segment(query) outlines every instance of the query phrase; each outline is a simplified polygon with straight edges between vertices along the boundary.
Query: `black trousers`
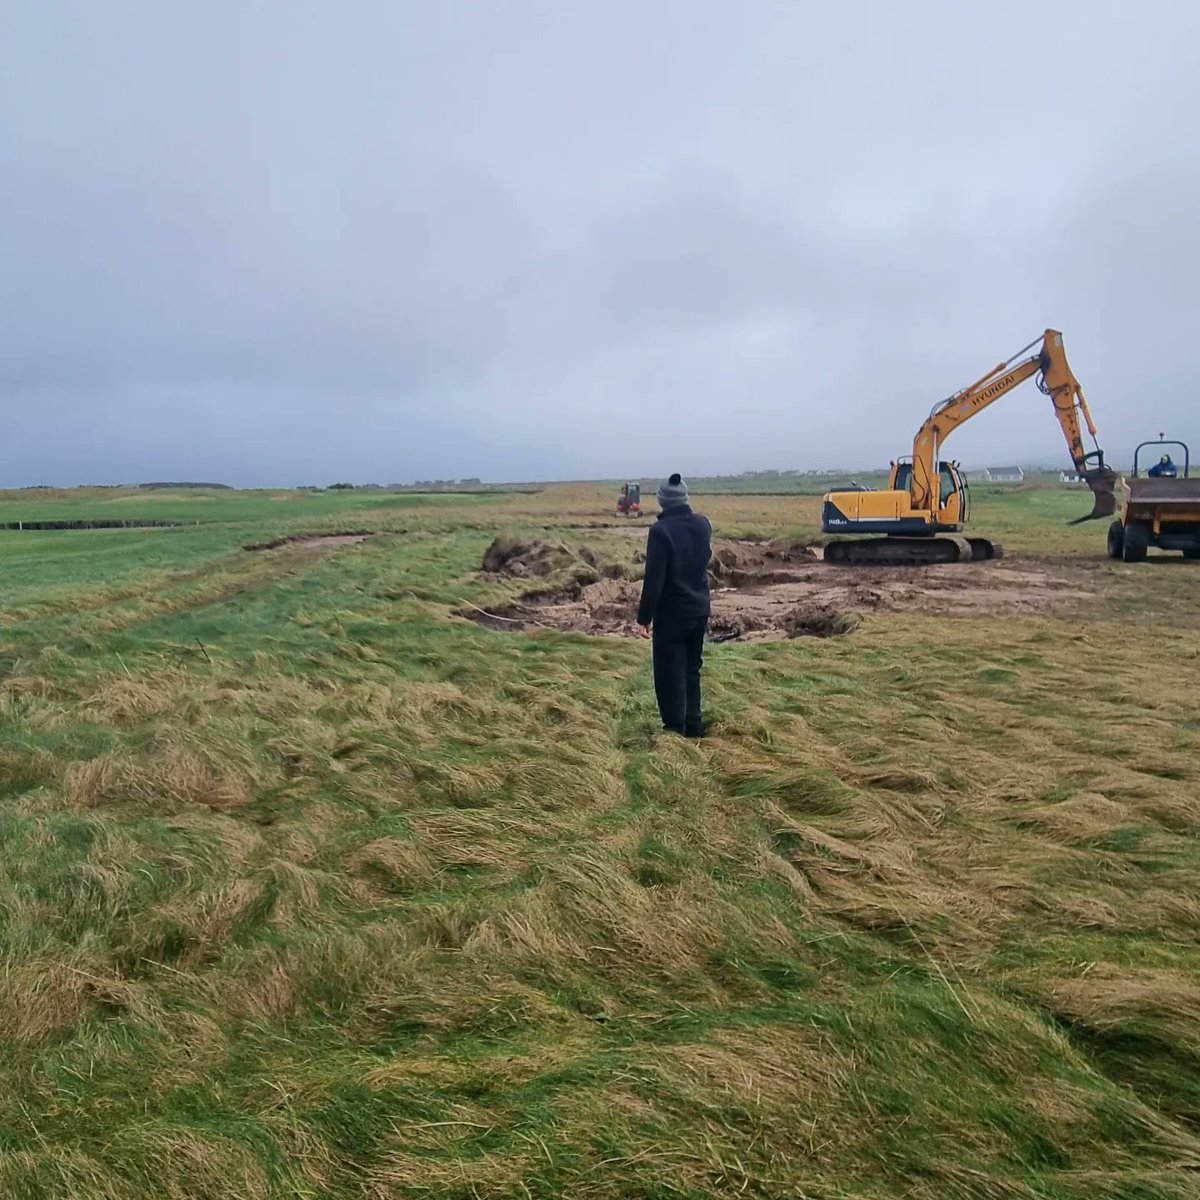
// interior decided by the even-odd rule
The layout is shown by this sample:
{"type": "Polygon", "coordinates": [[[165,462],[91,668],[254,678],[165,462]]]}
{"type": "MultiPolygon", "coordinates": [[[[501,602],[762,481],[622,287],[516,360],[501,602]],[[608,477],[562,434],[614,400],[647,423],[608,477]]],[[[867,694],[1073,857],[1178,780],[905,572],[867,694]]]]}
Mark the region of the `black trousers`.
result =
{"type": "Polygon", "coordinates": [[[653,665],[655,692],[664,729],[678,733],[698,733],[701,728],[701,692],[700,675],[708,617],[701,617],[681,621],[653,622],[653,665]]]}

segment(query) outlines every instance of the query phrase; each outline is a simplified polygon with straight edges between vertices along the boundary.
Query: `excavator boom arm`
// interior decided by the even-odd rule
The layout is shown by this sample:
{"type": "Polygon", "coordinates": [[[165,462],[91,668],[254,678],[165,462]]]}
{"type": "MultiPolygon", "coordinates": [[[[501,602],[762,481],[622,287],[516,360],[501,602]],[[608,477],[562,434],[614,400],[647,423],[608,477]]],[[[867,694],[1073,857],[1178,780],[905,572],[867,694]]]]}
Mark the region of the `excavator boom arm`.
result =
{"type": "Polygon", "coordinates": [[[1000,364],[991,372],[939,404],[918,430],[913,443],[912,499],[914,508],[932,510],[937,507],[938,465],[942,445],[950,433],[1040,370],[1037,356],[1013,366],[1008,362],[1000,364]]]}
{"type": "Polygon", "coordinates": [[[1038,353],[1017,361],[1038,343],[1034,342],[967,387],[940,403],[917,432],[913,446],[912,507],[930,511],[937,511],[940,448],[951,432],[1032,376],[1039,375],[1039,388],[1050,397],[1076,469],[1092,490],[1095,500],[1093,512],[1085,520],[1111,515],[1115,510],[1115,473],[1105,466],[1101,450],[1089,452],[1084,445],[1080,416],[1094,441],[1097,432],[1081,386],[1067,363],[1060,331],[1046,329],[1038,353]]]}
{"type": "Polygon", "coordinates": [[[1095,459],[1102,465],[1102,454],[1099,450],[1088,452],[1083,441],[1080,419],[1081,415],[1094,442],[1097,431],[1080,384],[1070,368],[1063,349],[1061,332],[1046,330],[1041,357],[1042,390],[1051,397],[1076,469],[1082,474],[1087,471],[1090,462],[1095,459]]]}

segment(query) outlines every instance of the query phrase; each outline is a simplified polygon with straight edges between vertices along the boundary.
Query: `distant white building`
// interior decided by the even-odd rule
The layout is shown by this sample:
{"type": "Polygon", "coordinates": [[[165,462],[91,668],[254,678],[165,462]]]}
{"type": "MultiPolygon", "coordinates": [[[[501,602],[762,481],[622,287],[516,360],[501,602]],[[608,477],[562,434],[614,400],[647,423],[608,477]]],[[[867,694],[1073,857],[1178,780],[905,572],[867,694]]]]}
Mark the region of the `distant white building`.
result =
{"type": "Polygon", "coordinates": [[[994,483],[1021,483],[1024,479],[1024,473],[1022,468],[1018,466],[986,467],[979,477],[984,481],[994,483]]]}
{"type": "Polygon", "coordinates": [[[1066,484],[1079,484],[1083,482],[1081,477],[1078,472],[1071,470],[1063,470],[1060,474],[1060,482],[1066,484]]]}

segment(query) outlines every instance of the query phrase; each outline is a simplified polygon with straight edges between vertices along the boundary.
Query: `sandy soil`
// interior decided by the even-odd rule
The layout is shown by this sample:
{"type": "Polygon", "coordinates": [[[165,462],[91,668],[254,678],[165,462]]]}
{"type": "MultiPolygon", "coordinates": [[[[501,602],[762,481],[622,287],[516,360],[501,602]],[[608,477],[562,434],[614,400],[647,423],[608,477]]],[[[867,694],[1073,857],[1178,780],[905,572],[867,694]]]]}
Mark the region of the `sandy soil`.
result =
{"type": "Polygon", "coordinates": [[[278,538],[271,541],[245,546],[244,549],[252,551],[271,550],[286,547],[312,551],[322,551],[345,545],[359,544],[371,537],[371,532],[359,532],[325,535],[295,535],[278,538]]]}
{"type": "Polygon", "coordinates": [[[299,539],[290,544],[298,548],[310,550],[322,550],[343,545],[349,545],[363,543],[371,534],[344,534],[342,535],[316,536],[299,539]]]}
{"type": "MultiPolygon", "coordinates": [[[[1035,559],[922,567],[868,568],[833,567],[822,562],[819,550],[793,543],[716,542],[712,566],[713,614],[710,626],[714,638],[763,641],[802,636],[836,636],[854,629],[860,614],[881,611],[914,611],[973,615],[1063,611],[1087,601],[1096,594],[1091,564],[1035,559]]],[[[483,611],[467,608],[458,614],[495,629],[548,628],[597,634],[632,635],[641,582],[624,578],[606,578],[557,589],[530,591],[516,603],[483,611]]],[[[534,544],[529,547],[530,557],[543,561],[545,547],[534,544]]]]}

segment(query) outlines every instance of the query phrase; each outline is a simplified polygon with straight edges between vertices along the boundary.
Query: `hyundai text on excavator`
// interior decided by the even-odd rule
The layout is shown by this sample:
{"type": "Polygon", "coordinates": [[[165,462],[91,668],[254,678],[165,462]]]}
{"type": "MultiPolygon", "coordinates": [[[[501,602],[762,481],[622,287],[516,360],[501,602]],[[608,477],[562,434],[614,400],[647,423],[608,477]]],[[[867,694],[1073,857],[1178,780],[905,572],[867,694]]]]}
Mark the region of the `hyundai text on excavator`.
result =
{"type": "Polygon", "coordinates": [[[1075,522],[1112,516],[1116,508],[1116,473],[1106,465],[1096,439],[1097,432],[1083,392],[1066,359],[1061,332],[1048,328],[1043,335],[972,384],[938,403],[915,435],[911,457],[892,463],[888,489],[830,492],[823,497],[822,528],[826,534],[884,535],[870,538],[838,538],[826,544],[824,561],[839,565],[924,565],[1001,557],[1002,546],[986,538],[960,536],[969,514],[970,497],[964,473],[956,462],[939,460],[944,442],[955,429],[1034,375],[1040,390],[1051,398],[1076,470],[1094,494],[1093,512],[1075,522]],[[1097,449],[1088,452],[1083,441],[1081,418],[1097,449]]]}

